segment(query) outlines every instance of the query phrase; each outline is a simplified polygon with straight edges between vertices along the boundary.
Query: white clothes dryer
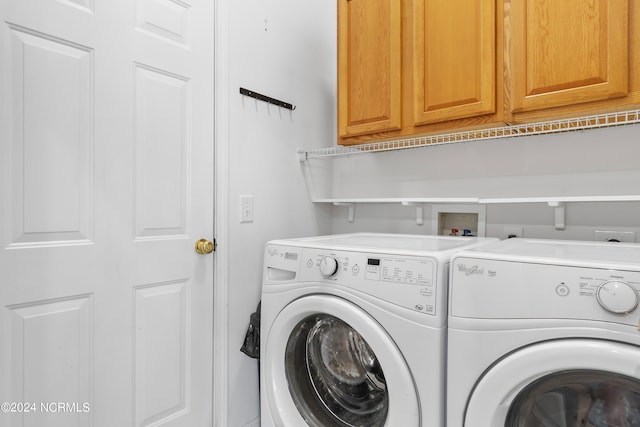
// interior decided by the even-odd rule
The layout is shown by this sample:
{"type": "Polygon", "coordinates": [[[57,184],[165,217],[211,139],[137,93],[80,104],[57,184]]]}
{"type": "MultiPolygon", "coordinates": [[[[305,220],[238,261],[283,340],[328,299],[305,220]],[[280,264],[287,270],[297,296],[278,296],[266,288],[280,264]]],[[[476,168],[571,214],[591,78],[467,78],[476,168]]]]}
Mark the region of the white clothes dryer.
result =
{"type": "Polygon", "coordinates": [[[623,427],[640,426],[640,335],[638,331],[640,312],[637,308],[640,288],[640,245],[635,244],[519,239],[510,239],[475,250],[459,252],[451,260],[447,382],[447,427],[623,427]]]}
{"type": "Polygon", "coordinates": [[[449,258],[455,251],[486,243],[491,239],[475,238],[358,233],[268,242],[265,249],[261,315],[261,421],[263,427],[333,426],[400,427],[439,427],[444,425],[444,392],[447,282],[449,258]]]}

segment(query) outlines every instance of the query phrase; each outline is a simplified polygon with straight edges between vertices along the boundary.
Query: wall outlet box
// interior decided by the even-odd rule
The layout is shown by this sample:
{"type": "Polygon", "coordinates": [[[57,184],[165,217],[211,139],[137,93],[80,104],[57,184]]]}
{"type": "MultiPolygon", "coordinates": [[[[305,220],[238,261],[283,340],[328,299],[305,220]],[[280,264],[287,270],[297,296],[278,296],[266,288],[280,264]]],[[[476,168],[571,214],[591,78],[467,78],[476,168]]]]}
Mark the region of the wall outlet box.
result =
{"type": "Polygon", "coordinates": [[[635,232],[631,231],[619,231],[599,230],[595,230],[594,233],[594,240],[597,241],[622,242],[635,242],[636,240],[635,232]]]}
{"type": "Polygon", "coordinates": [[[486,211],[486,207],[482,205],[434,205],[432,208],[432,233],[438,235],[476,236],[485,237],[486,211]],[[467,229],[467,234],[464,233],[467,229]]]}

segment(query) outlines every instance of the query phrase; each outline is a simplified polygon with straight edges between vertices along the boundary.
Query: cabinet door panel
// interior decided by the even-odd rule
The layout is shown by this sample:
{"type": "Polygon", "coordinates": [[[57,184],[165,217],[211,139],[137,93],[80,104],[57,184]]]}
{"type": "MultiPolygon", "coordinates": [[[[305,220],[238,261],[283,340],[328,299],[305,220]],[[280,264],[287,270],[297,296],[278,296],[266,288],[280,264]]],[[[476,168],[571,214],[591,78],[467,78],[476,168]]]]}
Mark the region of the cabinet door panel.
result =
{"type": "Polygon", "coordinates": [[[418,125],[494,113],[496,104],[495,73],[496,67],[495,50],[495,0],[415,0],[413,13],[414,19],[414,55],[413,70],[414,124],[418,125]]]}
{"type": "Polygon", "coordinates": [[[369,134],[379,132],[399,130],[401,126],[401,41],[402,37],[401,2],[396,0],[339,0],[338,23],[338,108],[339,112],[338,123],[340,137],[369,134]]]}
{"type": "Polygon", "coordinates": [[[512,112],[530,111],[625,96],[628,91],[628,0],[519,0],[507,2],[507,24],[510,28],[511,37],[507,45],[512,112]]]}

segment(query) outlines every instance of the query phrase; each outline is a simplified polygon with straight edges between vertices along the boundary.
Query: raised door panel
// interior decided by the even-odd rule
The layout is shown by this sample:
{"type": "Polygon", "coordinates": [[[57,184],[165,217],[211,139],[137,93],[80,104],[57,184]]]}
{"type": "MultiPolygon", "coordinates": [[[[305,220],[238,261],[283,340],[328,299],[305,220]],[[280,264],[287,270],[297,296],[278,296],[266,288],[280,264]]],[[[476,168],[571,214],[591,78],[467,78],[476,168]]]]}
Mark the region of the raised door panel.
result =
{"type": "Polygon", "coordinates": [[[20,26],[8,24],[4,29],[11,57],[7,62],[11,95],[8,101],[12,115],[10,143],[11,154],[9,167],[12,190],[7,192],[6,206],[10,211],[10,246],[15,247],[53,245],[90,242],[92,235],[92,175],[93,125],[91,112],[93,88],[93,50],[78,44],[20,26]]]}
{"type": "Polygon", "coordinates": [[[495,0],[461,0],[454,2],[446,0],[415,0],[413,13],[414,19],[413,99],[414,113],[414,125],[434,123],[494,113],[496,109],[496,19],[495,0]]]}
{"type": "Polygon", "coordinates": [[[134,291],[135,304],[134,315],[134,340],[135,362],[134,370],[135,394],[134,406],[135,418],[135,426],[145,426],[171,419],[175,419],[189,412],[189,374],[193,367],[190,362],[191,353],[190,304],[190,283],[183,281],[158,283],[136,287],[134,291]]]}
{"type": "Polygon", "coordinates": [[[136,162],[135,169],[136,191],[136,211],[135,226],[137,239],[156,238],[170,236],[183,236],[187,231],[187,212],[189,133],[190,113],[188,108],[189,82],[186,78],[155,69],[136,64],[135,89],[135,128],[136,162]]]}
{"type": "Polygon", "coordinates": [[[4,315],[7,323],[3,340],[7,343],[8,357],[13,368],[3,381],[3,385],[12,391],[10,401],[23,406],[14,411],[2,411],[0,421],[8,422],[12,426],[32,427],[41,426],[62,426],[75,427],[92,426],[91,413],[92,391],[94,380],[92,369],[93,355],[92,346],[93,338],[93,295],[78,295],[77,296],[6,306],[4,315]]]}
{"type": "Polygon", "coordinates": [[[380,132],[399,130],[401,126],[401,86],[402,74],[401,41],[402,37],[401,2],[390,0],[379,1],[361,0],[340,0],[338,14],[338,118],[339,136],[343,138],[380,132]]]}
{"type": "Polygon", "coordinates": [[[626,96],[629,89],[628,45],[629,41],[629,5],[627,0],[568,0],[560,2],[551,0],[507,1],[505,14],[509,37],[507,41],[508,69],[510,84],[510,108],[512,112],[524,112],[553,107],[572,105],[626,96]]]}

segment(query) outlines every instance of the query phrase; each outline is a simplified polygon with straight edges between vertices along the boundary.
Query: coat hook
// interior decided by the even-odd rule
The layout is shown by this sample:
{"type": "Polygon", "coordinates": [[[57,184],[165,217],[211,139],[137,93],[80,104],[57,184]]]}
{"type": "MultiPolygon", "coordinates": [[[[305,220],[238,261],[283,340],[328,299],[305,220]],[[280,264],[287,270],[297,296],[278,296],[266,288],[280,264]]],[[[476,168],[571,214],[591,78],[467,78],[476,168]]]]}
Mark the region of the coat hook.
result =
{"type": "Polygon", "coordinates": [[[247,96],[284,108],[294,111],[296,107],[289,103],[273,98],[267,96],[247,89],[240,87],[239,90],[240,94],[247,96]]]}

